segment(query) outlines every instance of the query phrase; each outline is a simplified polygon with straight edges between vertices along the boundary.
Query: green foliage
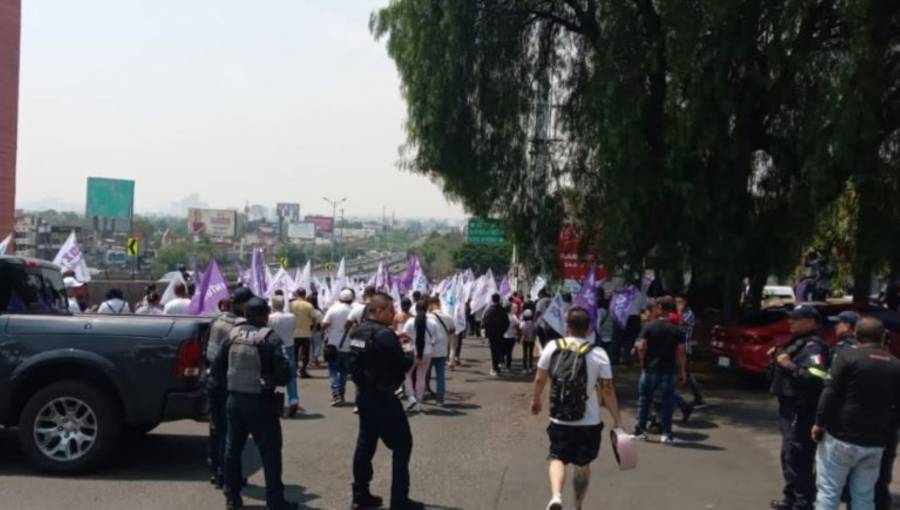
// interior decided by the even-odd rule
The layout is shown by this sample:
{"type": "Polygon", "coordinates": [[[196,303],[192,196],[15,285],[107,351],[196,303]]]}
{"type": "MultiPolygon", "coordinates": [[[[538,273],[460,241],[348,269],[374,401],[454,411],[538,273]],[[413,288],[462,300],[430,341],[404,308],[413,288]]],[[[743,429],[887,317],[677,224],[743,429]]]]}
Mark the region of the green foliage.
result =
{"type": "Polygon", "coordinates": [[[489,269],[496,275],[506,274],[509,270],[512,253],[512,246],[508,244],[504,245],[482,245],[466,243],[459,247],[453,254],[453,260],[456,268],[463,269],[471,269],[477,274],[485,272],[489,269]]]}
{"type": "Polygon", "coordinates": [[[431,233],[422,243],[407,250],[407,255],[417,255],[422,263],[426,274],[433,280],[441,279],[454,273],[457,267],[454,262],[453,253],[463,245],[464,241],[463,236],[458,233],[443,234],[431,233]]]}

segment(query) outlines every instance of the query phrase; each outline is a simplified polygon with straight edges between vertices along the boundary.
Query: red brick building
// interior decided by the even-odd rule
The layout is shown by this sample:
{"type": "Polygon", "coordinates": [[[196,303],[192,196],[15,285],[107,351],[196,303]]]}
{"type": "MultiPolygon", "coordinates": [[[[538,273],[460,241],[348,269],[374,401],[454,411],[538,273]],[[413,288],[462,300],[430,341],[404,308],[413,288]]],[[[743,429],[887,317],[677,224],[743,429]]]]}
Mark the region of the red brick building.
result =
{"type": "Polygon", "coordinates": [[[21,18],[21,0],[0,0],[0,241],[13,231],[15,217],[15,202],[18,98],[21,18]]]}

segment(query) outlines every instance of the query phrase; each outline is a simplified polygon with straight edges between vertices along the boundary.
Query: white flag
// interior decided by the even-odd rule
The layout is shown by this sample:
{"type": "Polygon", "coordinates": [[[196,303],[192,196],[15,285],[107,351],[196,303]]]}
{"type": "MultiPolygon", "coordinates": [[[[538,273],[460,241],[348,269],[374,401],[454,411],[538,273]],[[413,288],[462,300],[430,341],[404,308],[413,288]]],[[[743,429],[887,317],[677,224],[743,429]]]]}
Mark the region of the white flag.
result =
{"type": "Polygon", "coordinates": [[[179,283],[186,284],[180,272],[176,272],[176,275],[169,283],[161,298],[160,302],[163,306],[176,297],[174,290],[175,286],[179,283]]]}
{"type": "Polygon", "coordinates": [[[59,266],[63,272],[68,271],[74,271],[76,279],[82,282],[86,282],[91,280],[90,274],[87,265],[77,241],[75,232],[73,230],[52,262],[59,266]]]}
{"type": "Polygon", "coordinates": [[[311,262],[307,261],[306,265],[295,283],[294,288],[297,289],[303,289],[307,291],[307,295],[311,295],[312,290],[311,287],[312,280],[311,271],[311,262]]]}
{"type": "Polygon", "coordinates": [[[558,335],[566,335],[565,320],[564,318],[566,305],[562,298],[561,294],[557,293],[551,301],[546,311],[541,316],[541,322],[542,322],[554,330],[558,335]]]}
{"type": "Polygon", "coordinates": [[[8,254],[7,253],[7,251],[11,243],[12,238],[12,234],[10,234],[1,242],[0,243],[0,256],[8,254]]]}
{"type": "Polygon", "coordinates": [[[275,275],[267,288],[266,297],[270,298],[274,296],[277,290],[281,290],[288,300],[294,290],[294,282],[289,273],[282,267],[275,275]]]}
{"type": "Polygon", "coordinates": [[[541,276],[536,276],[534,283],[531,288],[529,294],[532,300],[538,300],[538,295],[546,286],[546,280],[541,276]]]}

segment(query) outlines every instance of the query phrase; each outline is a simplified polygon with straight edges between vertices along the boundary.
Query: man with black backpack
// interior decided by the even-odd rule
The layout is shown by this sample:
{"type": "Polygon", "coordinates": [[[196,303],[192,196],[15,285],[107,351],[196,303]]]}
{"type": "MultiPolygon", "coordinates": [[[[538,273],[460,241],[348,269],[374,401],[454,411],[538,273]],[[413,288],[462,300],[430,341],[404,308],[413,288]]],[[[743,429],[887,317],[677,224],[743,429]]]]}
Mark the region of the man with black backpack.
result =
{"type": "Polygon", "coordinates": [[[590,465],[598,456],[603,426],[600,410],[601,402],[612,415],[614,429],[620,428],[621,422],[609,358],[604,350],[587,340],[590,327],[590,314],[581,307],[573,307],[566,315],[567,338],[548,341],[541,353],[535,380],[531,412],[536,416],[542,411],[542,395],[547,382],[551,381],[550,402],[550,424],[548,431],[550,442],[550,460],[549,471],[551,498],[546,510],[561,510],[563,489],[567,465],[574,464],[575,509],[582,508],[590,480],[590,465]]]}

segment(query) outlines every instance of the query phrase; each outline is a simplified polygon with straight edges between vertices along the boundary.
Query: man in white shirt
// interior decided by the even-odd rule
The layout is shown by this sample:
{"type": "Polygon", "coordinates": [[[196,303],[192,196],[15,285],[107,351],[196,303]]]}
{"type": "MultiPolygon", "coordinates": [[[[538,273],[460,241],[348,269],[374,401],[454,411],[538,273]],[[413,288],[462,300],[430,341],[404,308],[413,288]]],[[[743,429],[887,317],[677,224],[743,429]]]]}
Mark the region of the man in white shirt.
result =
{"type": "Polygon", "coordinates": [[[85,283],[78,281],[74,276],[68,276],[63,279],[68,301],[68,309],[71,314],[81,314],[82,312],[81,306],[79,302],[86,294],[86,287],[85,283]]]}
{"type": "Polygon", "coordinates": [[[454,337],[456,332],[454,320],[442,312],[441,300],[436,296],[429,298],[429,317],[437,324],[435,342],[432,351],[432,356],[426,380],[426,387],[430,387],[432,369],[436,376],[436,384],[435,399],[438,406],[443,406],[446,392],[446,370],[449,353],[450,338],[454,337]]]}
{"type": "Polygon", "coordinates": [[[187,315],[188,313],[191,301],[187,296],[187,288],[185,284],[180,282],[173,287],[175,298],[166,303],[164,309],[164,315],[187,315]]]}
{"type": "Polygon", "coordinates": [[[563,356],[583,356],[586,369],[586,400],[580,419],[566,421],[553,416],[565,412],[572,412],[572,408],[561,409],[565,400],[551,388],[551,424],[548,430],[550,442],[550,457],[549,474],[552,498],[547,506],[547,510],[562,510],[562,492],[566,474],[566,465],[574,464],[575,509],[582,509],[590,478],[590,465],[598,455],[603,427],[600,410],[601,400],[613,419],[613,429],[620,428],[621,422],[609,358],[602,348],[592,346],[588,341],[590,315],[582,307],[572,307],[566,315],[567,338],[554,342],[548,342],[540,355],[531,406],[532,413],[537,416],[542,410],[542,394],[551,376],[561,371],[563,356]]]}
{"type": "Polygon", "coordinates": [[[355,295],[352,289],[346,288],[340,291],[337,302],[330,307],[326,313],[322,324],[327,344],[337,351],[337,355],[328,361],[329,373],[332,395],[332,407],[342,406],[345,401],[345,393],[348,374],[347,368],[347,356],[350,352],[350,346],[348,338],[348,322],[355,295]]]}
{"type": "Polygon", "coordinates": [[[372,296],[374,296],[376,292],[375,287],[365,287],[362,298],[363,298],[363,303],[353,303],[348,319],[351,324],[348,326],[358,325],[364,317],[364,312],[372,296]]]}
{"type": "Polygon", "coordinates": [[[108,291],[106,295],[106,299],[98,308],[97,313],[104,314],[130,314],[131,310],[128,304],[124,299],[124,293],[119,289],[113,288],[108,291]]]}
{"type": "Polygon", "coordinates": [[[294,337],[293,335],[296,324],[295,316],[291,313],[285,311],[285,301],[283,295],[275,295],[272,299],[272,307],[273,311],[269,316],[268,325],[279,337],[282,341],[286,355],[291,365],[291,377],[287,385],[288,400],[289,404],[284,413],[289,417],[293,417],[300,409],[298,395],[298,390],[296,376],[296,353],[294,349],[294,337]]]}

